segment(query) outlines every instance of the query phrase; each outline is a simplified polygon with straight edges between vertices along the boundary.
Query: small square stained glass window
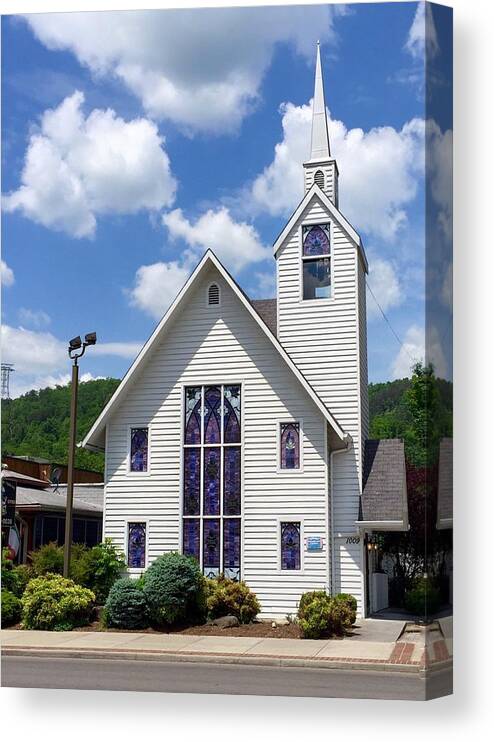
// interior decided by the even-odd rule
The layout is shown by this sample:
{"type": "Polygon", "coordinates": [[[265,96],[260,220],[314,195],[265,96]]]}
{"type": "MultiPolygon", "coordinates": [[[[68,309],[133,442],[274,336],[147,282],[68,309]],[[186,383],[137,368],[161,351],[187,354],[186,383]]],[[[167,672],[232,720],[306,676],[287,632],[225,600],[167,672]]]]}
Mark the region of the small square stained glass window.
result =
{"type": "Polygon", "coordinates": [[[132,428],[131,431],[130,454],[130,472],[146,472],[148,469],[148,428],[132,428]]]}

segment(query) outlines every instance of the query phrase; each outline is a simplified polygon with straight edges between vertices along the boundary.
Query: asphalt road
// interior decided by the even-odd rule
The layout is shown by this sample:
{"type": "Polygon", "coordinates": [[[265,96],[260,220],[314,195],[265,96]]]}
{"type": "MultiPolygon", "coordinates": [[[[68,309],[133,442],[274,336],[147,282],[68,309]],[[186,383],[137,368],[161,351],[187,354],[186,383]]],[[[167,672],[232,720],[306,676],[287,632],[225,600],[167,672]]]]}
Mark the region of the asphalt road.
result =
{"type": "MultiPolygon", "coordinates": [[[[407,673],[272,667],[245,665],[226,665],[201,663],[122,660],[110,659],[106,660],[62,658],[44,658],[24,656],[2,656],[2,686],[38,688],[54,688],[149,691],[311,697],[363,698],[415,700],[425,700],[426,682],[416,674],[407,673]]],[[[428,698],[437,697],[447,691],[450,680],[449,673],[433,677],[428,683],[427,694],[428,698]]]]}

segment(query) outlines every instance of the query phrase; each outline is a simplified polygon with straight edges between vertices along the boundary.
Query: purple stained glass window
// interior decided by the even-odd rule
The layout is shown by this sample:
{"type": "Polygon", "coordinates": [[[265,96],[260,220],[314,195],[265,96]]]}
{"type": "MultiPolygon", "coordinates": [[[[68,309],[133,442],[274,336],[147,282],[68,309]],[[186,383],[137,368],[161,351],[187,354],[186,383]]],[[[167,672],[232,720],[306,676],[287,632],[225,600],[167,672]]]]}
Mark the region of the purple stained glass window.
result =
{"type": "Polygon", "coordinates": [[[300,570],[300,523],[296,522],[281,522],[281,568],[284,570],[300,570]]]}
{"type": "Polygon", "coordinates": [[[220,564],[220,523],[219,519],[203,519],[203,570],[205,575],[209,577],[213,577],[219,574],[220,564]]]}
{"type": "Polygon", "coordinates": [[[184,519],[183,524],[183,554],[194,557],[198,562],[200,558],[200,519],[184,519]]]}
{"type": "Polygon", "coordinates": [[[146,558],[146,524],[144,523],[133,522],[128,524],[128,547],[127,552],[128,566],[132,568],[145,568],[146,558]]]}
{"type": "Polygon", "coordinates": [[[300,426],[298,422],[280,423],[280,460],[282,469],[300,469],[300,426]]]}
{"type": "Polygon", "coordinates": [[[219,515],[220,509],[220,448],[204,448],[204,515],[219,515]]]}
{"type": "Polygon", "coordinates": [[[200,511],[200,472],[201,452],[201,448],[186,448],[184,452],[184,515],[199,515],[200,511]]]}
{"type": "Polygon", "coordinates": [[[208,387],[205,391],[204,429],[204,443],[211,444],[220,443],[221,437],[221,390],[217,387],[208,387]]]}
{"type": "Polygon", "coordinates": [[[322,225],[306,226],[303,227],[303,256],[321,256],[330,254],[330,224],[320,224],[322,225]]]}
{"type": "Polygon", "coordinates": [[[190,387],[185,389],[185,404],[186,408],[185,417],[185,444],[201,444],[201,387],[190,387]]]}
{"type": "Polygon", "coordinates": [[[148,428],[131,428],[131,434],[130,457],[130,472],[143,472],[147,471],[148,465],[148,428]]]}
{"type": "Polygon", "coordinates": [[[240,519],[225,519],[223,523],[223,571],[226,577],[237,580],[240,579],[240,564],[241,542],[241,532],[240,519]]]}
{"type": "Polygon", "coordinates": [[[241,439],[241,431],[240,427],[241,421],[241,408],[240,404],[241,400],[240,390],[240,386],[224,386],[224,443],[239,443],[241,439]]]}
{"type": "Polygon", "coordinates": [[[223,483],[224,497],[223,506],[225,515],[240,515],[241,509],[241,451],[240,447],[225,447],[224,452],[224,468],[223,483]]]}

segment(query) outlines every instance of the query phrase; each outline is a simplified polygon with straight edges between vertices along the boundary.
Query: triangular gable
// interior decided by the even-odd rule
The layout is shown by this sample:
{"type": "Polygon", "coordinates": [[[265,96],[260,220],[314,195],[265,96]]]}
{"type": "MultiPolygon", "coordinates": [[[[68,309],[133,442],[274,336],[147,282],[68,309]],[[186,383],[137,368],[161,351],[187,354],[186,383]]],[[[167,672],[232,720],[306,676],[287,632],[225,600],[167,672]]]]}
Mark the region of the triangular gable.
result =
{"type": "Polygon", "coordinates": [[[330,426],[339,443],[346,445],[349,439],[347,435],[340,426],[268,327],[256,311],[240,287],[216,257],[212,251],[208,250],[181,290],[128,370],[114,394],[101,413],[80,445],[92,449],[100,450],[104,449],[94,441],[102,434],[111,411],[115,408],[129,386],[134,375],[153,349],[165,327],[170,321],[202,272],[208,264],[212,263],[249,313],[263,331],[276,350],[301,384],[330,426]]]}
{"type": "Polygon", "coordinates": [[[365,267],[366,272],[368,272],[368,263],[360,236],[354,228],[346,219],[328,197],[316,183],[314,182],[290,218],[285,227],[276,240],[273,247],[274,254],[275,256],[292,229],[314,197],[318,197],[329,212],[331,216],[337,223],[359,250],[365,267]]]}

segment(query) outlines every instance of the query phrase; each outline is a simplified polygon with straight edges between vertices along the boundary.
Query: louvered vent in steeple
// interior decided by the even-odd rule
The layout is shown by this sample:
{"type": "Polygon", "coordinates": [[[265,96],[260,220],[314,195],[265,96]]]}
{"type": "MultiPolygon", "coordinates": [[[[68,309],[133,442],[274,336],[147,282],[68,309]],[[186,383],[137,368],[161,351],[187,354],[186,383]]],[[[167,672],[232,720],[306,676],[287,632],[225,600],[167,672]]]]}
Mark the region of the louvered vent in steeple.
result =
{"type": "Polygon", "coordinates": [[[314,181],[323,191],[324,189],[324,174],[321,170],[317,170],[314,176],[314,181]]]}
{"type": "Polygon", "coordinates": [[[220,305],[220,293],[219,286],[214,283],[209,286],[208,291],[208,306],[216,305],[220,305]]]}

